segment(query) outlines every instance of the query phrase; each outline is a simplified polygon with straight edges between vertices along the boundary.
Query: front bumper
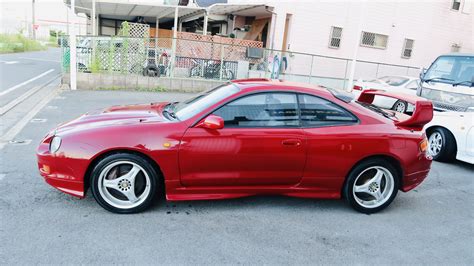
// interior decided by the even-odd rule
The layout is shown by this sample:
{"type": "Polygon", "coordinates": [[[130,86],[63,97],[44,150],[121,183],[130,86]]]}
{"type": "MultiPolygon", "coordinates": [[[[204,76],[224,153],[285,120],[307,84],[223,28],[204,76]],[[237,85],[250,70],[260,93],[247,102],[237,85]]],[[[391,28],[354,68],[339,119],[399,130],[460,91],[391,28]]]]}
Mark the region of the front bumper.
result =
{"type": "Polygon", "coordinates": [[[84,198],[85,196],[83,177],[79,172],[70,166],[74,165],[72,158],[67,158],[62,154],[51,154],[49,151],[49,146],[43,142],[37,149],[37,156],[38,166],[40,174],[48,184],[63,192],[79,198],[84,198]]]}

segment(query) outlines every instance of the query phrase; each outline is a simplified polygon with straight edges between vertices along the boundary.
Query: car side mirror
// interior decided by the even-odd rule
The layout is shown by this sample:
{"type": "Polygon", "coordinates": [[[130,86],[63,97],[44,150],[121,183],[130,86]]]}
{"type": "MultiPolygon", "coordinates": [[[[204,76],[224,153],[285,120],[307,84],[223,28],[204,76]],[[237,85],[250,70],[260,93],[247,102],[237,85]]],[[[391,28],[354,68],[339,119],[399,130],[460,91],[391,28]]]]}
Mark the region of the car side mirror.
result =
{"type": "Polygon", "coordinates": [[[197,125],[197,127],[202,128],[210,129],[215,130],[224,128],[224,121],[222,117],[216,115],[212,115],[212,114],[208,116],[197,125]]]}

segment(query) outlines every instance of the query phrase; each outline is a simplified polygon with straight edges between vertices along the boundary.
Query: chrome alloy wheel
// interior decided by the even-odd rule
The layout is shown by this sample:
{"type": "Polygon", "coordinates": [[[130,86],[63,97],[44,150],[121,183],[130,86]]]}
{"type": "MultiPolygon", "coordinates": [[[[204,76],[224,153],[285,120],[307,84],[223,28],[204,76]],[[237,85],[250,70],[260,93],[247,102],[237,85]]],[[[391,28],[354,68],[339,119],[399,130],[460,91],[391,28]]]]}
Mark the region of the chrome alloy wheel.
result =
{"type": "Polygon", "coordinates": [[[150,193],[150,178],[146,171],[139,165],[133,162],[127,161],[119,161],[111,164],[102,170],[99,177],[98,190],[103,199],[109,204],[120,209],[129,209],[138,206],[144,202],[150,193]]]}
{"type": "Polygon", "coordinates": [[[365,208],[374,208],[378,207],[382,205],[389,200],[392,194],[393,194],[395,181],[393,176],[389,170],[381,166],[374,166],[366,169],[359,174],[356,179],[353,186],[353,195],[355,199],[358,204],[365,208]]]}
{"type": "Polygon", "coordinates": [[[406,109],[406,103],[401,101],[400,101],[396,103],[395,110],[397,112],[404,113],[406,109]]]}
{"type": "Polygon", "coordinates": [[[443,138],[439,132],[433,132],[435,133],[431,134],[428,141],[429,145],[428,151],[429,155],[434,156],[436,156],[441,152],[442,148],[443,138]]]}

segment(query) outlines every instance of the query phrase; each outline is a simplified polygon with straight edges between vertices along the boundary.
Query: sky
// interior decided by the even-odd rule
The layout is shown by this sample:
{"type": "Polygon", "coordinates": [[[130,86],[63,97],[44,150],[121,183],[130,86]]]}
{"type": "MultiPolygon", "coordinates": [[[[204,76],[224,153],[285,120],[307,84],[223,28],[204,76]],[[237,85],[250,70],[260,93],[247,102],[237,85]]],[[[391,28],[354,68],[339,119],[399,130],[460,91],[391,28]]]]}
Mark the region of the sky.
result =
{"type": "MultiPolygon", "coordinates": [[[[0,33],[17,33],[20,29],[24,29],[27,24],[31,26],[32,16],[32,0],[0,0],[0,33]]],[[[51,29],[57,29],[65,31],[67,18],[66,12],[68,10],[62,0],[36,0],[36,20],[39,25],[38,31],[43,31],[51,29]]],[[[85,22],[85,18],[79,18],[75,21],[85,22]]]]}

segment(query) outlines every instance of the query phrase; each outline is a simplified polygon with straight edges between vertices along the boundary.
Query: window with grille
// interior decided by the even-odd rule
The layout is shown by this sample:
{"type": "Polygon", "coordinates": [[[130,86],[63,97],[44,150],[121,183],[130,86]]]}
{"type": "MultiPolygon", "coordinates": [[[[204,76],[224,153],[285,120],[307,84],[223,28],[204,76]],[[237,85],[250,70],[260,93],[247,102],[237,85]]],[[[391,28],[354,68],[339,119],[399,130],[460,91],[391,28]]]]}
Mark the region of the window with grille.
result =
{"type": "Polygon", "coordinates": [[[361,46],[371,47],[376,48],[380,48],[384,49],[387,47],[388,37],[387,35],[380,34],[368,32],[362,32],[361,46]]]}
{"type": "Polygon", "coordinates": [[[456,11],[460,10],[461,2],[461,0],[453,0],[452,5],[452,7],[450,7],[454,10],[458,10],[456,11]]]}
{"type": "Polygon", "coordinates": [[[402,57],[405,58],[411,58],[412,52],[413,50],[414,40],[410,39],[405,39],[402,53],[402,57]]]}
{"type": "Polygon", "coordinates": [[[329,47],[332,48],[339,48],[341,43],[342,33],[342,28],[340,27],[333,27],[335,26],[331,27],[331,31],[329,47]]]}

